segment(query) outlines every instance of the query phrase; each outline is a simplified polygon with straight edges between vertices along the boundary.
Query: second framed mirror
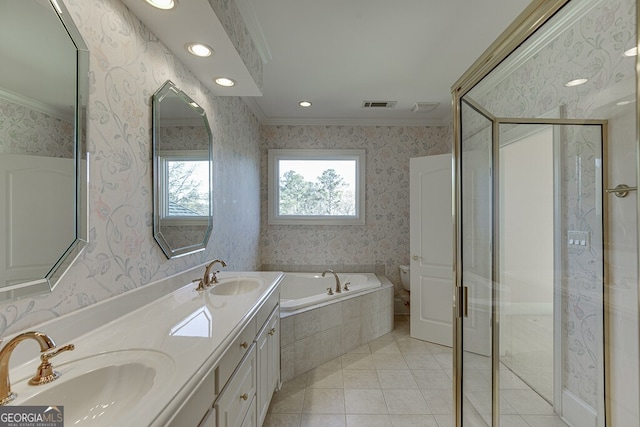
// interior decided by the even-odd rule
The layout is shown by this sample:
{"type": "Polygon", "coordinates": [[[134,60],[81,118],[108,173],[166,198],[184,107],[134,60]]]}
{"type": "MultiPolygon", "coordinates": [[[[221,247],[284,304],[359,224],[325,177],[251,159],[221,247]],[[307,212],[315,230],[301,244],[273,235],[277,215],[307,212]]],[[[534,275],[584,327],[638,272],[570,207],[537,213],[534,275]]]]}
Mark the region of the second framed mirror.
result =
{"type": "Polygon", "coordinates": [[[205,112],[199,105],[169,80],[153,96],[153,156],[154,178],[154,237],[168,258],[173,258],[202,250],[206,247],[212,228],[212,135],[205,112]]]}

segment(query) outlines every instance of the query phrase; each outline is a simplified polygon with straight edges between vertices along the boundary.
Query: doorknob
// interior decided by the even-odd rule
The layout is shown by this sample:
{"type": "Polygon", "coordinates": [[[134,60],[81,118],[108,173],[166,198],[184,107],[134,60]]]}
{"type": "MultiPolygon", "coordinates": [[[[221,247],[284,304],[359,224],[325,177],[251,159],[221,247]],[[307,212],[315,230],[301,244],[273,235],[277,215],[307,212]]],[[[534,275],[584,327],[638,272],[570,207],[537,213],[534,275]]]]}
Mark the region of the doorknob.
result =
{"type": "Polygon", "coordinates": [[[421,257],[417,255],[413,255],[412,259],[415,261],[417,261],[421,259],[421,257]]]}

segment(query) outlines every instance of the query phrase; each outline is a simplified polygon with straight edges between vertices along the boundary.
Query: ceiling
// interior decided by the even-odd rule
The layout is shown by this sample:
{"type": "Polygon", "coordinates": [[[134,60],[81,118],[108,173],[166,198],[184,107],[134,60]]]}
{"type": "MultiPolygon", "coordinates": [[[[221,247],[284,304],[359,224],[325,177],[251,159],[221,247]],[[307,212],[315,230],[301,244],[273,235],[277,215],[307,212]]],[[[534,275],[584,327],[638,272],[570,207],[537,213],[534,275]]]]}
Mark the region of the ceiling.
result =
{"type": "Polygon", "coordinates": [[[263,77],[262,96],[253,96],[259,93],[243,75],[231,76],[239,82],[232,90],[216,88],[212,81],[215,67],[221,67],[238,59],[222,60],[223,49],[216,45],[220,38],[213,38],[208,42],[217,53],[207,60],[189,58],[183,47],[189,38],[206,36],[189,33],[208,19],[220,27],[214,13],[212,19],[194,5],[207,4],[206,0],[182,0],[172,13],[154,10],[140,0],[123,0],[168,47],[216,95],[241,96],[263,124],[356,124],[379,125],[443,125],[451,121],[451,86],[527,6],[527,0],[235,0],[263,61],[263,77]],[[395,108],[362,108],[363,101],[397,101],[395,108]],[[411,110],[416,102],[438,103],[437,107],[429,112],[411,110]],[[297,105],[302,99],[312,102],[312,107],[304,108],[297,105]]]}
{"type": "Polygon", "coordinates": [[[0,77],[0,97],[67,121],[73,121],[75,104],[75,93],[76,77],[75,72],[77,49],[51,4],[46,0],[34,1],[5,1],[0,4],[0,55],[2,66],[0,77]]]}
{"type": "Polygon", "coordinates": [[[529,0],[322,0],[248,0],[254,11],[272,58],[263,66],[263,96],[251,98],[249,104],[263,124],[443,124],[451,120],[451,86],[489,46],[528,4],[529,0]],[[361,108],[364,101],[398,101],[395,108],[361,108]],[[415,102],[437,102],[439,107],[430,112],[411,112],[415,102]],[[311,101],[313,105],[307,109],[297,106],[302,99],[311,101]]]}

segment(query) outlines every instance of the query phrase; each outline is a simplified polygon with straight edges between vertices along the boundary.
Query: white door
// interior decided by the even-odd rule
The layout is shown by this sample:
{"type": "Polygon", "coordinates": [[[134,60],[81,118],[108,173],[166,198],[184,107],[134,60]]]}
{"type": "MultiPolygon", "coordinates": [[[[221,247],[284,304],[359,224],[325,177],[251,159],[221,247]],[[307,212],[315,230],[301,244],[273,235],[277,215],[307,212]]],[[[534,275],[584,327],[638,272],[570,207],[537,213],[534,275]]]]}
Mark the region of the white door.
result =
{"type": "Polygon", "coordinates": [[[59,188],[74,188],[74,159],[21,155],[3,154],[0,158],[0,200],[9,201],[0,208],[0,287],[26,281],[44,278],[49,270],[74,240],[76,234],[74,193],[70,191],[60,195],[59,188]],[[38,245],[25,244],[38,241],[38,245]]]}
{"type": "Polygon", "coordinates": [[[410,159],[410,277],[411,281],[410,332],[412,337],[448,346],[452,346],[453,269],[452,176],[452,159],[450,154],[410,159]]]}

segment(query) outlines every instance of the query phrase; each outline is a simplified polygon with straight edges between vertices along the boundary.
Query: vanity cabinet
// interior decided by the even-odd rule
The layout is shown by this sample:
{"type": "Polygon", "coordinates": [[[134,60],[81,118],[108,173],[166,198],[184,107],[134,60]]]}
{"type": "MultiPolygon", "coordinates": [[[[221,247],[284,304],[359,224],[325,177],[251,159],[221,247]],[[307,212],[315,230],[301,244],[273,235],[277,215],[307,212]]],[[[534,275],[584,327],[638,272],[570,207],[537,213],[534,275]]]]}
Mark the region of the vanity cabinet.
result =
{"type": "Polygon", "coordinates": [[[257,311],[247,322],[242,330],[226,348],[222,356],[191,393],[170,423],[170,427],[257,427],[262,425],[273,394],[280,382],[280,363],[279,290],[276,288],[257,311]]]}

